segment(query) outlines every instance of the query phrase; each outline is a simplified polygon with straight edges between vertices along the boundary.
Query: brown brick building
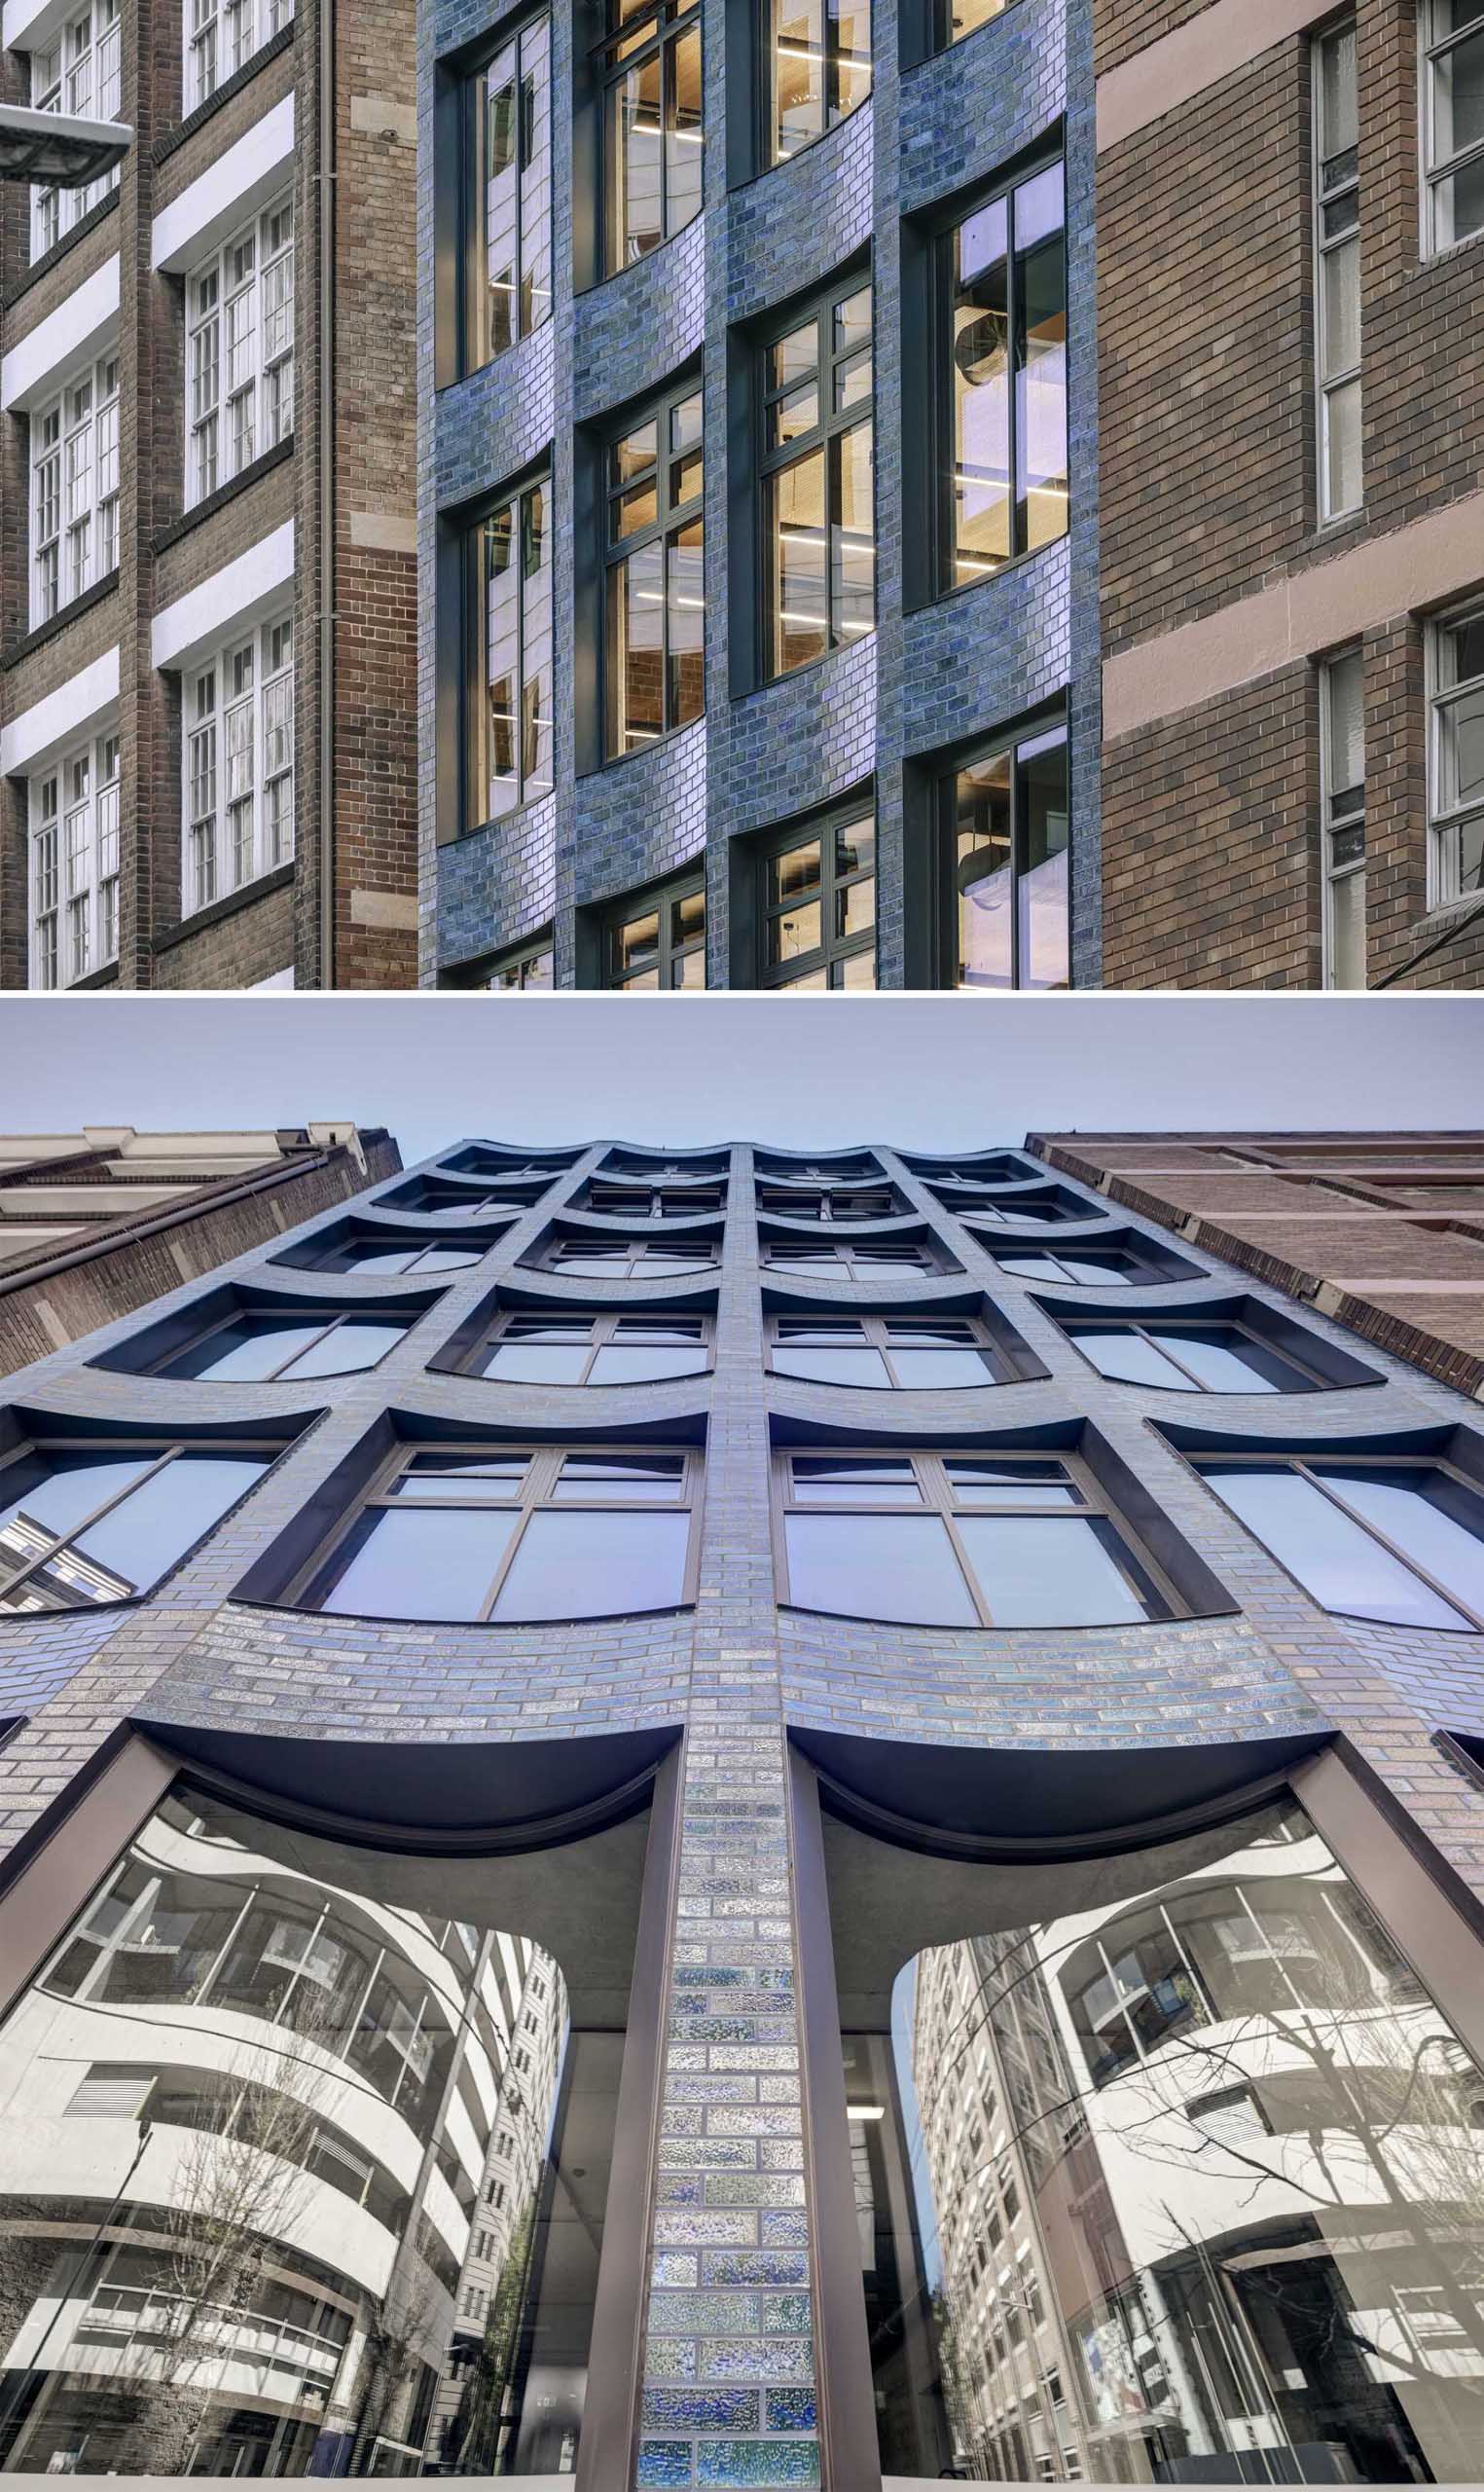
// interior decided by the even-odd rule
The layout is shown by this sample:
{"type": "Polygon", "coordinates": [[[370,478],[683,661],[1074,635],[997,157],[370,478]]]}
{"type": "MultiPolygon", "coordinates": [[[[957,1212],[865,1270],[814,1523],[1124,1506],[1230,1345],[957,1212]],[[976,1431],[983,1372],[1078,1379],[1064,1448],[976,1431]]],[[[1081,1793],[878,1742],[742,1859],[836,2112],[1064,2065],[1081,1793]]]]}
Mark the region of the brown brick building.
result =
{"type": "Polygon", "coordinates": [[[1294,0],[1096,0],[1102,595],[1104,648],[1104,982],[1110,987],[1484,984],[1484,773],[1478,756],[1484,703],[1484,166],[1474,130],[1484,43],[1447,0],[1361,0],[1339,10],[1294,0]]]}
{"type": "Polygon", "coordinates": [[[9,0],[3,17],[3,93],[127,123],[135,138],[113,189],[68,195],[7,187],[0,204],[0,984],[166,988],[411,984],[415,968],[414,52],[412,0],[371,0],[329,14],[304,0],[9,0]]]}
{"type": "Polygon", "coordinates": [[[196,1278],[401,1169],[399,1147],[384,1130],[333,1121],[278,1130],[157,1133],[118,1127],[0,1137],[0,1374],[5,1374],[196,1278]]]}
{"type": "Polygon", "coordinates": [[[1031,1138],[1037,1154],[1134,1212],[1175,1228],[1190,1244],[1245,1269],[1458,1390],[1484,1401],[1484,1132],[1380,1134],[1050,1135],[1031,1138]]]}

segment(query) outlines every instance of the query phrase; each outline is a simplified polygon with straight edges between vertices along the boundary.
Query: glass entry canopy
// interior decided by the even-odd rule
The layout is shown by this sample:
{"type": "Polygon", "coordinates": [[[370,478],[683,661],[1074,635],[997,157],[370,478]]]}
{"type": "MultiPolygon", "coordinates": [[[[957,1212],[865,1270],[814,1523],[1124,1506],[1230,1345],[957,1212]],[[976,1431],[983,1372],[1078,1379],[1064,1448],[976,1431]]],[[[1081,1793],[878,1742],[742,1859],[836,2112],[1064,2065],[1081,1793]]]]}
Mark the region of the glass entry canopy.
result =
{"type": "Polygon", "coordinates": [[[1218,1835],[1195,1839],[1200,1865],[1160,1878],[1176,1849],[1064,1870],[1013,1872],[1017,1892],[1047,1881],[1048,1918],[924,1948],[895,1977],[887,2030],[845,2034],[846,2090],[883,2471],[888,2476],[1024,2482],[1338,2484],[1473,2481],[1484,2450],[1484,2077],[1298,1806],[1286,1800],[1218,1835]]]}
{"type": "MultiPolygon", "coordinates": [[[[567,2474],[575,2469],[613,2139],[630,1964],[566,1976],[545,1947],[474,1916],[504,1880],[508,1901],[539,1890],[520,1862],[408,1859],[283,1832],[179,1785],[159,1805],[0,2029],[0,2472],[175,2475],[567,2474]]],[[[570,1848],[613,1896],[637,1887],[645,1815],[570,1848]]],[[[576,1923],[551,1851],[539,1854],[556,1923],[576,1923]]]]}

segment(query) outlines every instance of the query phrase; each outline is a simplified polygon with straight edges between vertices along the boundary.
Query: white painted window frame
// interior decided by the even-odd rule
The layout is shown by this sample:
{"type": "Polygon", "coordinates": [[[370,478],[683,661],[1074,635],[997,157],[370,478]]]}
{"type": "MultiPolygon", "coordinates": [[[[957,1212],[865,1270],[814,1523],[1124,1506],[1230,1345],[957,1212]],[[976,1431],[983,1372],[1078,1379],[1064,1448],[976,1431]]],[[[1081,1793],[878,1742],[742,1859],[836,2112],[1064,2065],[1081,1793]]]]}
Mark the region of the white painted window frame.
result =
{"type": "Polygon", "coordinates": [[[294,681],[292,611],[285,609],[230,637],[187,672],[182,684],[183,848],[183,914],[190,917],[290,861],[294,852],[294,681]]]}
{"type": "Polygon", "coordinates": [[[1437,0],[1422,0],[1418,10],[1419,63],[1418,84],[1419,156],[1421,183],[1421,254],[1426,260],[1484,234],[1484,226],[1459,238],[1452,229],[1452,210],[1444,212],[1440,194],[1443,184],[1462,168],[1484,159],[1484,140],[1440,157],[1437,142],[1439,72],[1448,54],[1481,29],[1476,21],[1449,33],[1438,31],[1441,14],[1437,0]]]}
{"type": "MultiPolygon", "coordinates": [[[[1321,525],[1353,515],[1363,504],[1363,478],[1358,460],[1357,499],[1341,503],[1331,499],[1329,456],[1332,402],[1353,388],[1361,404],[1361,323],[1359,251],[1359,173],[1324,182],[1325,146],[1323,70],[1326,47],[1347,32],[1355,45],[1357,22],[1353,15],[1332,21],[1316,31],[1310,42],[1314,343],[1316,423],[1317,504],[1321,525]],[[1356,256],[1354,286],[1357,359],[1331,371],[1325,278],[1329,261],[1353,244],[1356,256]],[[1325,212],[1354,197],[1357,221],[1334,236],[1325,238],[1325,212]]],[[[1358,69],[1357,65],[1357,122],[1358,129],[1358,69]]]]}
{"type": "Polygon", "coordinates": [[[56,394],[33,412],[30,419],[30,508],[29,618],[31,629],[40,628],[116,568],[119,554],[119,356],[117,346],[70,375],[56,394]]]}
{"type": "Polygon", "coordinates": [[[30,899],[30,984],[49,990],[72,985],[117,959],[119,947],[120,734],[114,725],[65,751],[27,782],[30,899]]]}
{"type": "Polygon", "coordinates": [[[288,189],[267,203],[187,275],[185,287],[187,325],[185,367],[186,508],[196,507],[294,430],[295,245],[293,193],[288,189]]]}
{"type": "Polygon", "coordinates": [[[209,99],[276,33],[294,18],[294,0],[184,0],[183,108],[187,115],[209,99]]]}
{"type": "Polygon", "coordinates": [[[1349,791],[1340,785],[1333,731],[1334,679],[1340,667],[1353,663],[1360,665],[1362,757],[1363,761],[1364,683],[1362,646],[1357,641],[1331,653],[1320,669],[1321,738],[1321,846],[1323,987],[1335,988],[1335,903],[1338,885],[1358,879],[1362,931],[1365,923],[1365,812],[1363,772],[1358,804],[1337,809],[1337,798],[1349,791]],[[1337,863],[1335,854],[1338,843],[1351,841],[1359,832],[1359,855],[1337,863]]]}
{"type": "Polygon", "coordinates": [[[1484,698],[1484,672],[1453,681],[1448,655],[1449,635],[1461,625],[1484,617],[1484,606],[1476,600],[1432,618],[1427,633],[1427,696],[1428,704],[1427,781],[1428,816],[1427,904],[1430,910],[1463,898],[1459,870],[1463,829],[1484,815],[1484,803],[1449,804],[1443,794],[1443,734],[1446,713],[1464,696],[1476,691],[1484,698]]]}
{"type": "MultiPolygon", "coordinates": [[[[60,26],[52,45],[31,55],[32,109],[103,121],[118,121],[122,98],[121,0],[90,0],[60,26]]],[[[30,257],[34,264],[119,184],[118,167],[94,181],[77,188],[33,183],[31,190],[30,257]]]]}

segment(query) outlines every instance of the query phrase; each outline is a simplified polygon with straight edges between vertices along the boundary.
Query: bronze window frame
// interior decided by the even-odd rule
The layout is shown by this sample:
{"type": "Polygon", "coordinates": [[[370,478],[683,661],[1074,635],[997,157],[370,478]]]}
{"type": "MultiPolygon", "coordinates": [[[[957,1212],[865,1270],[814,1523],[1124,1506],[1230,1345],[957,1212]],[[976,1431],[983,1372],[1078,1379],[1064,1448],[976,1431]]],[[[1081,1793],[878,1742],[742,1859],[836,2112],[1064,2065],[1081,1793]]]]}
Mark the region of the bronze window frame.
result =
{"type": "Polygon", "coordinates": [[[572,1233],[553,1239],[525,1267],[587,1283],[598,1277],[590,1273],[563,1274],[563,1257],[597,1255],[616,1265],[626,1258],[630,1268],[614,1272],[614,1279],[655,1285],[669,1280],[691,1281],[697,1273],[718,1271],[721,1260],[719,1240],[706,1236],[692,1241],[686,1252],[696,1251],[697,1261],[669,1268],[670,1259],[664,1251],[670,1241],[645,1237],[623,1240],[596,1231],[590,1239],[572,1233]],[[660,1250],[660,1266],[653,1270],[635,1269],[655,1248],[660,1250]]]}
{"type": "Polygon", "coordinates": [[[401,1344],[393,1341],[365,1366],[294,1378],[282,1372],[330,1334],[351,1322],[397,1325],[404,1340],[424,1309],[380,1308],[374,1300],[328,1311],[308,1301],[300,1314],[291,1306],[249,1305],[231,1309],[184,1342],[175,1345],[140,1373],[171,1382],[243,1388],[283,1381],[313,1387],[336,1381],[339,1376],[374,1373],[401,1344]],[[263,1374],[235,1377],[174,1374],[178,1361],[198,1350],[217,1335],[245,1324],[258,1323],[272,1331],[281,1323],[307,1322],[317,1319],[321,1329],[313,1340],[289,1355],[280,1367],[263,1374]]]}
{"type": "Polygon", "coordinates": [[[277,1605],[325,1616],[396,1616],[392,1613],[325,1611],[313,1596],[333,1589],[339,1578],[335,1561],[368,1512],[515,1512],[520,1518],[499,1559],[478,1617],[443,1624],[505,1625],[522,1630],[594,1624],[600,1618],[665,1614],[695,1605],[699,1576],[704,1460],[700,1448],[683,1444],[565,1439],[559,1445],[469,1438],[398,1443],[379,1464],[331,1531],[296,1572],[277,1605]],[[572,1514],[598,1511],[637,1514],[685,1511],[690,1521],[680,1598],[636,1611],[589,1612],[576,1619],[494,1620],[491,1615],[533,1516],[547,1511],[572,1514]],[[675,1494],[671,1498],[629,1499],[600,1493],[559,1500],[556,1493],[563,1463],[569,1457],[604,1456],[630,1460],[661,1455],[680,1458],[675,1494]],[[391,1486],[418,1455],[523,1460],[526,1468],[513,1494],[398,1499],[391,1486]]]}
{"type": "Polygon", "coordinates": [[[631,759],[705,717],[706,640],[703,600],[701,651],[702,695],[699,707],[684,715],[671,715],[670,570],[671,552],[687,530],[700,526],[703,566],[706,540],[706,428],[704,377],[695,373],[686,381],[667,386],[607,430],[601,452],[602,567],[602,764],[606,767],[631,759]],[[619,658],[618,615],[622,577],[633,558],[657,546],[661,554],[660,727],[632,741],[632,730],[622,725],[623,676],[619,658]],[[654,456],[625,477],[616,473],[619,447],[651,423],[656,431],[654,456]],[[622,526],[624,501],[652,482],[655,506],[653,517],[624,532],[622,526]],[[675,418],[694,401],[700,409],[700,424],[692,443],[675,442],[675,418]],[[693,489],[677,495],[676,480],[694,458],[698,473],[693,489]]]}
{"type": "Polygon", "coordinates": [[[763,682],[782,681],[865,638],[876,629],[875,360],[876,342],[874,272],[869,265],[850,278],[835,278],[786,318],[775,318],[759,341],[755,363],[756,394],[755,421],[762,519],[758,593],[762,628],[761,674],[763,682]],[[778,479],[815,456],[823,465],[823,647],[785,665],[781,654],[779,596],[776,589],[780,525],[778,509],[778,479]],[[871,497],[872,620],[866,629],[849,634],[838,627],[836,608],[836,540],[842,530],[835,517],[838,445],[862,426],[870,432],[871,497]],[[770,379],[770,357],[786,339],[811,326],[815,334],[814,361],[809,370],[781,383],[770,379]],[[815,401],[815,422],[789,438],[771,444],[772,427],[790,398],[810,385],[812,376],[815,401]],[[833,336],[838,313],[863,292],[871,299],[871,325],[868,340],[836,345],[833,336]],[[863,369],[871,376],[865,395],[839,404],[851,375],[863,369]]]}
{"type": "Polygon", "coordinates": [[[658,920],[654,963],[655,992],[684,991],[687,981],[673,972],[690,959],[700,958],[702,989],[706,986],[706,917],[705,870],[680,875],[653,888],[647,896],[627,896],[603,911],[601,923],[601,986],[611,992],[642,991],[647,970],[621,974],[618,965],[618,937],[623,927],[653,913],[658,920]],[[700,896],[703,902],[701,934],[677,939],[673,915],[675,904],[700,896]]]}
{"type": "MultiPolygon", "coordinates": [[[[1005,1634],[1105,1632],[1097,1626],[997,1625],[956,1524],[960,1514],[973,1521],[990,1516],[1052,1516],[1105,1522],[1115,1548],[1107,1552],[1144,1609],[1144,1624],[1166,1624],[1189,1615],[1188,1607],[1164,1569],[1104,1490],[1083,1456],[1069,1448],[1005,1448],[965,1445],[939,1451],[915,1443],[829,1445],[806,1442],[775,1449],[769,1466],[777,1597],[780,1606],[795,1607],[788,1580],[786,1520],[790,1514],[939,1515],[980,1629],[1005,1634]],[[792,1462],[822,1458],[849,1462],[884,1459],[912,1466],[919,1496],[852,1503],[847,1490],[828,1500],[797,1500],[792,1493],[792,1462]],[[946,1467],[955,1460],[991,1462],[997,1468],[1055,1462],[1080,1499],[1071,1507],[1035,1494],[1031,1482],[1024,1501],[980,1507],[957,1502],[946,1467]],[[1141,1573],[1162,1606],[1149,1608],[1141,1573]]],[[[921,1633],[976,1631],[972,1622],[956,1631],[926,1621],[916,1623],[921,1633]]],[[[817,1612],[871,1620],[872,1612],[817,1612]]],[[[913,1622],[876,1621],[912,1632],[913,1622]]]]}
{"type": "MultiPolygon", "coordinates": [[[[653,2222],[669,1960],[679,1876],[681,1750],[677,1741],[647,1773],[649,1819],[629,1991],[627,2019],[574,2492],[629,2492],[639,2425],[649,2245],[653,2222]]],[[[166,1797],[199,1788],[253,1812],[271,1805],[269,1795],[196,1766],[132,1729],[122,1729],[43,1814],[34,1830],[0,1862],[0,2021],[8,2018],[166,1797]]],[[[626,1787],[604,1802],[512,1830],[496,1828],[473,1842],[432,1828],[365,1826],[340,1811],[308,1811],[283,1803],[284,1822],[305,1822],[309,1833],[404,1852],[516,1859],[601,1829],[631,1795],[626,1787]]]]}
{"type": "Polygon", "coordinates": [[[487,42],[459,80],[459,152],[458,280],[455,328],[455,378],[466,378],[512,351],[553,316],[555,240],[552,179],[553,137],[552,10],[546,5],[524,11],[501,23],[493,40],[487,42]],[[498,55],[508,48],[515,54],[515,216],[513,253],[516,306],[508,345],[497,348],[489,344],[485,298],[488,293],[487,150],[490,72],[498,55]],[[527,264],[527,223],[524,211],[524,183],[529,168],[522,95],[526,77],[526,40],[544,28],[546,38],[545,97],[547,176],[546,218],[546,308],[524,326],[518,310],[527,264]]]}
{"type": "Polygon", "coordinates": [[[913,1271],[939,1278],[950,1266],[936,1256],[932,1246],[919,1240],[824,1240],[769,1238],[762,1241],[759,1261],[764,1271],[781,1271],[787,1280],[807,1278],[809,1274],[788,1268],[784,1260],[802,1255],[821,1266],[820,1278],[844,1277],[851,1282],[880,1285],[889,1274],[913,1271]],[[871,1245],[900,1246],[902,1253],[882,1259],[868,1255],[871,1245]],[[866,1250],[866,1259],[861,1270],[854,1269],[855,1257],[866,1250]]]}
{"type": "Polygon", "coordinates": [[[688,216],[673,225],[670,222],[669,179],[664,141],[667,134],[667,107],[673,97],[675,49],[692,30],[701,40],[701,89],[704,106],[706,67],[702,0],[640,0],[625,14],[622,0],[607,0],[607,25],[590,51],[600,82],[599,141],[599,258],[603,281],[640,263],[704,213],[704,114],[702,199],[688,216]],[[622,254],[615,183],[618,168],[613,134],[614,100],[631,72],[659,61],[660,96],[659,112],[660,233],[657,242],[631,258],[622,254]]]}
{"type": "MultiPolygon", "coordinates": [[[[1458,1465],[1439,1454],[1365,1453],[1320,1446],[1302,1449],[1283,1446],[1269,1450],[1197,1451],[1185,1457],[1208,1487],[1213,1471],[1282,1467],[1290,1470],[1333,1503],[1352,1522],[1466,1623],[1461,1628],[1431,1627],[1418,1631],[1447,1634],[1484,1631],[1484,1600],[1469,1600],[1433,1577],[1412,1554],[1353,1506],[1312,1465],[1335,1464],[1392,1474],[1399,1472],[1437,1473],[1456,1485],[1478,1509],[1481,1528],[1477,1536],[1484,1553],[1484,1492],[1458,1465]]],[[[1227,1514],[1323,1615],[1357,1619],[1361,1625],[1388,1625],[1361,1612],[1329,1609],[1213,1487],[1227,1514]]]]}
{"type": "Polygon", "coordinates": [[[816,1191],[805,1191],[775,1200],[769,1193],[776,1181],[760,1177],[756,1182],[756,1208],[762,1217],[792,1219],[820,1226],[866,1225],[899,1216],[906,1207],[897,1199],[890,1182],[857,1188],[825,1186],[816,1191]],[[855,1207],[862,1202],[881,1202],[881,1209],[855,1207]]]}
{"type": "Polygon", "coordinates": [[[820,1382],[830,1389],[909,1392],[971,1391],[983,1388],[978,1382],[946,1384],[904,1383],[895,1372],[889,1340],[893,1327],[961,1326],[964,1338],[946,1346],[973,1348],[981,1354],[985,1368],[983,1387],[1020,1380],[1008,1365],[984,1317],[956,1311],[944,1313],[926,1303],[919,1313],[901,1311],[886,1315],[860,1310],[836,1310],[822,1305],[816,1314],[795,1306],[765,1315],[764,1364],[767,1372],[788,1382],[820,1382]],[[787,1346],[780,1337],[780,1327],[802,1323],[816,1331],[828,1327],[842,1332],[842,1347],[872,1347],[880,1353],[887,1372],[888,1387],[855,1384],[849,1378],[821,1379],[797,1376],[776,1367],[775,1351],[787,1346]]]}
{"type": "Polygon", "coordinates": [[[168,1565],[139,1588],[101,1602],[69,1602],[32,1612],[2,1610],[0,1616],[44,1618],[114,1608],[141,1600],[173,1574],[254,1488],[290,1446],[284,1438],[236,1437],[224,1431],[185,1436],[164,1428],[142,1436],[74,1433],[25,1437],[0,1458],[0,1503],[7,1503],[7,1473],[29,1458],[77,1452],[108,1458],[149,1457],[146,1471],[49,1541],[44,1550],[18,1566],[0,1566],[0,1598],[23,1585],[26,1579],[66,1552],[77,1538],[121,1506],[174,1459],[199,1453],[262,1459],[264,1470],[168,1565]]]}
{"type": "MultiPolygon", "coordinates": [[[[1191,1378],[1191,1390],[1219,1397],[1223,1391],[1241,1394],[1244,1388],[1236,1385],[1223,1388],[1205,1383],[1162,1338],[1155,1338],[1155,1327],[1168,1332],[1221,1330],[1241,1342],[1249,1342],[1302,1380],[1296,1384],[1276,1387],[1275,1399],[1290,1393],[1335,1389],[1333,1381],[1289,1349],[1267,1340],[1257,1329],[1242,1319],[1218,1314],[1204,1316],[1199,1308],[1180,1306],[1162,1312],[1123,1315],[1116,1311],[1080,1313],[1056,1318],[1063,1333],[1093,1371],[1111,1383],[1132,1382],[1108,1374],[1078,1345],[1080,1334],[1094,1328],[1136,1335],[1191,1378]]],[[[1132,1389],[1159,1390],[1181,1389],[1141,1381],[1132,1383],[1132,1389]]]]}
{"type": "MultiPolygon", "coordinates": [[[[667,1375],[597,1381],[597,1390],[627,1390],[633,1386],[658,1382],[679,1385],[697,1381],[715,1371],[714,1318],[709,1311],[688,1307],[640,1309],[620,1307],[588,1310],[561,1301],[545,1311],[526,1305],[503,1309],[471,1346],[459,1369],[478,1381],[499,1383],[508,1380],[474,1365],[477,1358],[508,1337],[512,1327],[532,1323],[540,1325],[586,1326],[589,1333],[589,1356],[583,1374],[571,1379],[541,1379],[535,1389],[579,1390],[589,1386],[592,1368],[600,1350],[621,1338],[625,1327],[661,1324],[697,1327],[696,1341],[704,1354],[700,1365],[687,1376],[667,1375]]],[[[530,1390],[528,1379],[509,1379],[530,1390]]]]}
{"type": "Polygon", "coordinates": [[[820,980],[830,992],[848,987],[847,965],[867,957],[872,990],[877,980],[877,821],[873,794],[854,805],[835,806],[785,830],[773,831],[756,843],[757,985],[778,991],[820,980]],[[778,859],[814,844],[820,852],[816,900],[807,891],[798,901],[774,900],[771,896],[771,869],[778,859]],[[817,905],[820,915],[820,942],[793,954],[770,961],[770,931],[797,908],[817,905]],[[849,934],[836,931],[841,896],[868,883],[873,887],[870,926],[849,934]],[[870,822],[871,851],[869,864],[840,872],[839,836],[870,822]]]}

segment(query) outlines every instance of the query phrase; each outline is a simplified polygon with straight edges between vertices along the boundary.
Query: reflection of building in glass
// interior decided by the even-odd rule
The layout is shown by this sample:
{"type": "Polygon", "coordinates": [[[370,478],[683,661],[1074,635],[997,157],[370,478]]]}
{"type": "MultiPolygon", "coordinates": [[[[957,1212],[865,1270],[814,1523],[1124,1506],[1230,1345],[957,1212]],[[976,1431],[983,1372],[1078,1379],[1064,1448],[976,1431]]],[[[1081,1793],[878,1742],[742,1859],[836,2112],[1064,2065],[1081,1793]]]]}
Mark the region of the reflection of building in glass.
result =
{"type": "Polygon", "coordinates": [[[898,2423],[910,2403],[919,2473],[949,2465],[976,2479],[1331,2482],[1463,2479],[1484,2444],[1484,2079],[1306,1820],[1292,1806],[1273,1813],[1170,1884],[1106,1876],[1118,1899],[1014,1931],[925,1951],[900,1979],[895,2055],[901,2133],[875,2157],[881,2194],[898,2199],[875,2268],[894,2262],[895,2314],[877,2309],[878,2368],[894,2372],[898,2423]],[[887,2316],[898,2338],[886,2364],[887,2316]]]}
{"type": "MultiPolygon", "coordinates": [[[[378,1855],[363,1891],[327,1885],[292,1866],[297,1847],[193,1799],[171,1798],[158,1811],[22,2000],[0,2036],[0,2325],[8,2349],[0,2400],[0,2443],[9,2472],[422,2473],[435,2411],[458,2404],[456,2356],[478,2294],[500,2311],[506,2354],[476,2471],[490,2473],[523,2431],[522,2400],[543,2340],[539,2314],[551,2213],[547,2162],[567,2024],[561,1976],[529,1943],[385,1903],[378,1855]]],[[[582,2381],[570,2379],[558,2436],[571,2465],[582,2381]]]]}

